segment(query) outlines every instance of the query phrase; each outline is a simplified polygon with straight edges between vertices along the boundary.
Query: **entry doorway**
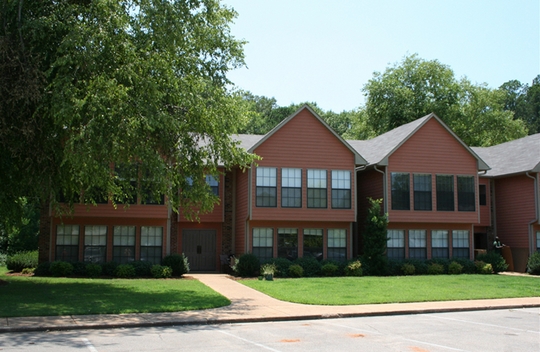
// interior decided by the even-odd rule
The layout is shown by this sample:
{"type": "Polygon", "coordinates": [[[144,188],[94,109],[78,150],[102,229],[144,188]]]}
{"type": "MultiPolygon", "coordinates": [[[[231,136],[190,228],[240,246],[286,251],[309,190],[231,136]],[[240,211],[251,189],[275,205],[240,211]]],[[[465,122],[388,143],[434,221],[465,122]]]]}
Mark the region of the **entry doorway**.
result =
{"type": "Polygon", "coordinates": [[[183,251],[189,262],[190,267],[190,271],[216,271],[216,230],[183,230],[182,235],[182,245],[183,251]]]}

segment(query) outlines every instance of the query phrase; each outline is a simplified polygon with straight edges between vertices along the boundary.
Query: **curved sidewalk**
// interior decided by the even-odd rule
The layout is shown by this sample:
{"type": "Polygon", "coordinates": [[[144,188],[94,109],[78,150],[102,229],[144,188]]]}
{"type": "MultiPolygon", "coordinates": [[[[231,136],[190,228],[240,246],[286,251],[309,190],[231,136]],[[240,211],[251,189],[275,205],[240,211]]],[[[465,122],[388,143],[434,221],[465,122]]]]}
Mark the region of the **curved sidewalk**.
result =
{"type": "Polygon", "coordinates": [[[296,304],[277,300],[255,290],[245,286],[231,279],[226,274],[190,274],[189,276],[199,280],[203,283],[231,300],[230,306],[205,310],[163,313],[85,315],[49,317],[30,317],[0,318],[0,332],[19,332],[57,330],[88,329],[104,329],[108,328],[216,324],[251,322],[297,320],[385,315],[410,314],[441,312],[534,307],[540,307],[540,297],[433,302],[411,303],[381,304],[346,306],[328,306],[296,304]]]}

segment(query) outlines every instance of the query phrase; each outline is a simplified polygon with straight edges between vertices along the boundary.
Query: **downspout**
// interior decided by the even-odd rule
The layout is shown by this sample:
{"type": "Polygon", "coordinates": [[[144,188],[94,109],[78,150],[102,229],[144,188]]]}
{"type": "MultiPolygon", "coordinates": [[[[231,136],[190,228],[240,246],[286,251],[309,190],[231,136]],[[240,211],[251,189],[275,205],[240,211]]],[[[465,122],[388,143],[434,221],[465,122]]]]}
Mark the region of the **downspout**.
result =
{"type": "Polygon", "coordinates": [[[232,172],[232,222],[231,227],[232,225],[232,230],[231,249],[232,253],[236,253],[236,198],[236,187],[237,179],[236,181],[237,173],[237,169],[233,167],[232,172]]]}
{"type": "Polygon", "coordinates": [[[250,248],[249,241],[250,236],[249,235],[249,222],[252,217],[252,174],[253,162],[252,164],[248,171],[248,212],[247,217],[245,221],[245,234],[244,232],[245,240],[245,252],[243,253],[248,253],[250,248]]]}
{"type": "MultiPolygon", "coordinates": [[[[481,221],[480,211],[479,196],[479,191],[475,201],[477,203],[476,208],[477,210],[478,208],[477,215],[477,221],[479,225],[481,221]]],[[[485,175],[487,172],[487,170],[483,170],[482,172],[477,173],[477,177],[476,181],[478,186],[477,189],[479,190],[480,183],[479,182],[480,178],[478,177],[481,175],[485,175]]],[[[474,233],[474,223],[473,225],[473,235],[474,233]]],[[[487,198],[487,193],[486,195],[487,198]]],[[[487,192],[487,188],[486,191],[487,192]]]]}
{"type": "Polygon", "coordinates": [[[525,175],[530,178],[534,180],[534,191],[535,207],[535,211],[536,219],[532,220],[528,225],[529,235],[529,255],[532,255],[535,251],[535,247],[536,249],[533,227],[534,224],[540,222],[540,216],[539,211],[540,207],[539,202],[540,202],[539,198],[540,198],[539,194],[538,185],[538,173],[534,176],[529,175],[529,172],[526,172],[525,175]]]}
{"type": "Polygon", "coordinates": [[[374,165],[374,170],[382,174],[383,174],[383,203],[384,213],[387,214],[388,214],[388,209],[387,198],[388,200],[387,193],[388,193],[387,186],[387,181],[386,172],[381,170],[377,169],[377,165],[374,165]]]}

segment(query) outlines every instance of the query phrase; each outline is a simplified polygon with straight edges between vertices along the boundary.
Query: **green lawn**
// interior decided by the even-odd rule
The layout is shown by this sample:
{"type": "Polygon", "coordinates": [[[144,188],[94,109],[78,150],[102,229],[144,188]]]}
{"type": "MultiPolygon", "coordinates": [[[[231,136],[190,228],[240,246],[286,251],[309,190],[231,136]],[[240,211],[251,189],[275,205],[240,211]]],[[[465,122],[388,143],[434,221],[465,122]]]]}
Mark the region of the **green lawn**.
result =
{"type": "Polygon", "coordinates": [[[110,313],[128,313],[167,312],[204,309],[224,306],[231,304],[229,300],[196,280],[180,279],[115,279],[57,278],[6,276],[7,269],[0,266],[0,279],[10,282],[6,285],[0,285],[0,317],[62,315],[105,314],[110,313]]]}
{"type": "Polygon", "coordinates": [[[385,277],[355,277],[321,278],[279,279],[274,281],[256,280],[240,280],[241,283],[280,300],[298,303],[325,305],[345,305],[434,301],[483,299],[498,298],[525,297],[540,297],[540,277],[521,277],[498,275],[439,275],[437,276],[407,276],[385,277]]]}

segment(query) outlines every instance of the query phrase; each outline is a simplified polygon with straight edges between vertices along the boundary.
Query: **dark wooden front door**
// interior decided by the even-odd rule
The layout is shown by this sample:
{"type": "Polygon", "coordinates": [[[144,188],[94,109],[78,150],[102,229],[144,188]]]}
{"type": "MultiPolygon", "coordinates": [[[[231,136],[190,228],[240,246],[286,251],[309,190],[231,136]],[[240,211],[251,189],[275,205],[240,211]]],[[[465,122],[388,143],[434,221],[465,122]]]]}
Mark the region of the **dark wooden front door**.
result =
{"type": "Polygon", "coordinates": [[[191,271],[216,271],[216,230],[183,230],[182,237],[183,250],[189,262],[191,271]]]}

